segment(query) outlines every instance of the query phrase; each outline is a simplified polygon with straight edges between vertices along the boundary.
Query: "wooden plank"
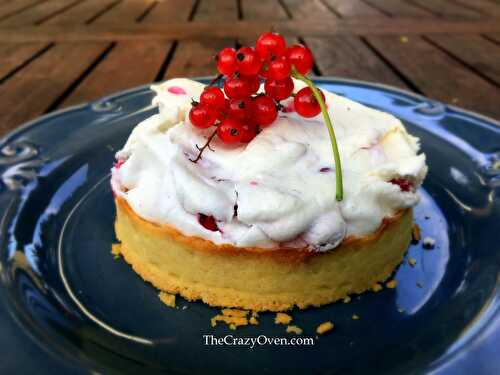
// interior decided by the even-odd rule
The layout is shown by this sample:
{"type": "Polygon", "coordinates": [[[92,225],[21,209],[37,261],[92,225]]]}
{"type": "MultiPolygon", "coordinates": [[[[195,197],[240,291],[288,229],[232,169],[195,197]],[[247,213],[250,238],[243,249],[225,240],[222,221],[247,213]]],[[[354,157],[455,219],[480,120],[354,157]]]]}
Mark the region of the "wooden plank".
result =
{"type": "Polygon", "coordinates": [[[2,99],[0,103],[0,134],[3,134],[24,122],[45,112],[54,101],[88,68],[107,47],[107,43],[86,43],[85,45],[79,44],[62,44],[56,45],[16,74],[15,79],[8,80],[2,86],[2,99]]]}
{"type": "Polygon", "coordinates": [[[316,64],[323,75],[333,75],[342,77],[369,81],[387,84],[404,88],[408,88],[400,78],[364,44],[360,38],[356,36],[335,36],[337,37],[319,38],[306,38],[305,42],[312,51],[315,57],[316,64]]]}
{"type": "Polygon", "coordinates": [[[262,1],[246,0],[241,0],[241,6],[243,19],[250,20],[257,20],[261,19],[270,20],[285,20],[289,18],[285,10],[277,0],[262,1]]]}
{"type": "Polygon", "coordinates": [[[96,19],[93,23],[93,25],[104,25],[110,23],[117,23],[126,26],[130,25],[136,22],[141,15],[148,9],[155,0],[145,0],[141,1],[133,0],[124,0],[96,19]]]}
{"type": "Polygon", "coordinates": [[[384,15],[381,11],[376,8],[371,6],[364,2],[360,0],[324,0],[330,7],[334,9],[337,14],[344,18],[355,17],[379,17],[384,15]]]}
{"type": "Polygon", "coordinates": [[[30,25],[37,24],[57,13],[62,12],[78,4],[82,0],[74,0],[70,1],[64,0],[49,0],[32,7],[14,16],[8,18],[1,22],[0,23],[1,26],[13,26],[17,27],[25,25],[30,25]]]}
{"type": "Polygon", "coordinates": [[[238,9],[236,0],[211,0],[207,1],[201,1],[195,14],[194,19],[201,21],[209,21],[214,23],[214,20],[230,20],[234,20],[238,19],[238,9]]]}
{"type": "Polygon", "coordinates": [[[499,43],[500,45],[500,33],[498,34],[487,34],[486,37],[494,42],[499,43]]]}
{"type": "Polygon", "coordinates": [[[0,20],[6,18],[23,11],[36,4],[41,3],[46,0],[17,0],[0,5],[0,20]]]}
{"type": "Polygon", "coordinates": [[[482,17],[480,13],[471,9],[466,8],[458,4],[454,3],[450,1],[438,0],[412,0],[410,1],[424,9],[426,9],[441,17],[448,18],[477,18],[482,17]]]}
{"type": "Polygon", "coordinates": [[[131,40],[180,40],[206,38],[242,38],[252,36],[272,27],[276,31],[286,35],[320,36],[341,35],[383,35],[390,34],[401,35],[402,31],[407,35],[436,33],[435,34],[459,33],[464,34],[494,34],[500,32],[500,23],[495,19],[467,20],[437,20],[430,18],[394,18],[388,22],[388,18],[374,17],[361,19],[356,18],[346,19],[337,19],[327,25],[321,22],[309,22],[302,20],[258,20],[254,21],[238,20],[231,21],[221,20],[216,23],[207,21],[182,22],[178,20],[160,25],[134,24],[95,24],[91,28],[77,24],[65,25],[44,25],[36,27],[27,26],[22,28],[0,28],[0,39],[4,42],[57,41],[93,41],[104,40],[108,41],[131,40]]]}
{"type": "Polygon", "coordinates": [[[478,35],[428,35],[427,37],[442,48],[475,69],[488,78],[500,85],[500,47],[478,35]]]}
{"type": "Polygon", "coordinates": [[[118,91],[153,82],[167,54],[171,47],[171,43],[167,43],[155,41],[147,42],[123,42],[119,44],[107,55],[105,59],[96,66],[88,77],[63,101],[62,106],[63,107],[95,99],[118,91]],[[127,64],[126,68],[119,68],[126,61],[135,61],[135,64],[127,64]]]}
{"type": "MultiPolygon", "coordinates": [[[[204,76],[208,75],[212,76],[217,74],[214,59],[215,54],[222,48],[235,45],[235,40],[232,38],[220,39],[208,38],[204,36],[194,41],[184,41],[179,43],[176,49],[172,59],[166,71],[165,77],[171,78],[176,77],[204,76]]],[[[199,6],[194,16],[194,20],[199,21],[208,21],[213,25],[214,18],[237,22],[238,16],[238,11],[236,1],[230,0],[214,0],[212,1],[202,1],[199,6]]],[[[192,22],[187,24],[190,25],[195,24],[192,22]]]]}
{"type": "Polygon", "coordinates": [[[81,24],[86,22],[95,16],[100,12],[109,7],[113,4],[117,2],[117,0],[86,0],[82,2],[60,14],[50,19],[43,23],[44,25],[51,24],[62,24],[77,23],[81,24]]]}
{"type": "Polygon", "coordinates": [[[500,90],[491,84],[464,67],[454,59],[422,39],[418,37],[409,37],[405,43],[401,43],[400,39],[394,36],[369,36],[368,41],[372,45],[418,87],[422,92],[431,97],[442,101],[455,104],[500,119],[500,90]]]}
{"type": "Polygon", "coordinates": [[[500,16],[500,3],[496,3],[489,0],[454,0],[454,2],[467,8],[475,10],[481,13],[489,16],[498,17],[500,16]]]}
{"type": "Polygon", "coordinates": [[[21,44],[0,44],[0,79],[2,79],[8,74],[18,67],[23,64],[48,45],[45,43],[23,43],[21,44]]]}
{"type": "Polygon", "coordinates": [[[158,2],[148,15],[144,19],[142,23],[154,25],[160,25],[164,24],[169,21],[174,17],[179,20],[188,20],[188,19],[195,4],[195,0],[167,0],[165,1],[158,2]]]}
{"type": "Polygon", "coordinates": [[[408,2],[400,0],[363,0],[367,3],[371,5],[392,16],[403,17],[428,17],[434,14],[427,10],[423,9],[408,2]]]}
{"type": "Polygon", "coordinates": [[[335,19],[339,17],[332,12],[331,12],[326,5],[319,0],[310,0],[306,1],[300,0],[283,0],[283,4],[288,10],[294,19],[307,20],[316,20],[335,19]]]}

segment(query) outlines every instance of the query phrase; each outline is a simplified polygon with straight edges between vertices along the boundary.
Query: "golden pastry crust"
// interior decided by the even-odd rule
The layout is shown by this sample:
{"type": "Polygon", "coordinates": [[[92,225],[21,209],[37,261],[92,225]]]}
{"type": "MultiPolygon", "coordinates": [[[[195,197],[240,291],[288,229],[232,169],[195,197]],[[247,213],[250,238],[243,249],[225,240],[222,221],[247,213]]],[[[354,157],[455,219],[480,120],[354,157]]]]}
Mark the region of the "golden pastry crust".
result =
{"type": "Polygon", "coordinates": [[[159,289],[174,294],[179,294],[189,300],[202,300],[211,306],[235,307],[258,311],[284,311],[296,306],[303,308],[330,303],[354,293],[360,293],[370,289],[375,283],[385,280],[402,260],[411,239],[412,209],[402,211],[390,219],[386,219],[374,234],[361,238],[347,238],[334,250],[320,253],[301,249],[283,249],[240,248],[230,245],[218,245],[198,237],[186,236],[172,226],[154,224],[139,217],[123,198],[116,198],[117,217],[115,223],[116,234],[122,245],[121,252],[124,258],[143,279],[150,282],[159,289]]]}

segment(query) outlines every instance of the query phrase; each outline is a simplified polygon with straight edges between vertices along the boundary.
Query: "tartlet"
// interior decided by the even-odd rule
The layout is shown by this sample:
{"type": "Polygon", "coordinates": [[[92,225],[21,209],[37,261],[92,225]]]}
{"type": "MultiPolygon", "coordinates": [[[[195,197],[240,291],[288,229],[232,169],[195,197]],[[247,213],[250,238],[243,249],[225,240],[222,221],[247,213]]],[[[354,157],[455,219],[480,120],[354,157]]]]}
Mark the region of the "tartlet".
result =
{"type": "Polygon", "coordinates": [[[324,155],[331,155],[323,137],[325,131],[318,119],[302,120],[285,110],[272,127],[264,129],[249,145],[230,147],[215,143],[213,152],[207,150],[201,163],[191,163],[196,147],[208,137],[208,133],[192,127],[187,116],[192,98],[198,99],[205,86],[189,80],[175,79],[153,87],[157,94],[152,104],[159,105],[160,113],[138,125],[122,151],[117,154],[117,164],[112,171],[112,182],[117,212],[115,228],[123,257],[141,277],[162,291],[180,295],[189,300],[200,300],[212,306],[236,307],[258,311],[282,311],[297,307],[319,306],[371,289],[376,283],[386,280],[402,260],[411,240],[412,208],[418,201],[417,189],[426,174],[425,156],[419,153],[418,140],[408,134],[400,121],[394,117],[325,91],[326,101],[337,128],[344,172],[345,199],[341,203],[335,200],[335,178],[330,167],[325,167],[324,155]],[[200,216],[213,218],[213,227],[205,226],[200,216]]]}

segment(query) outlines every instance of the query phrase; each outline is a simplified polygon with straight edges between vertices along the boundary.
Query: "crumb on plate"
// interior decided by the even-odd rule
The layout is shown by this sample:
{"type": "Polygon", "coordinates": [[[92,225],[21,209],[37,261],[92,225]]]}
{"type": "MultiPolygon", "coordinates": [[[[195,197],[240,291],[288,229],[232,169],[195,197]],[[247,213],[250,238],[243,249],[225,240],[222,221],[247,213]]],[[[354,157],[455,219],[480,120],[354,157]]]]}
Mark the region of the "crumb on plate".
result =
{"type": "Polygon", "coordinates": [[[162,292],[159,293],[159,297],[162,302],[166,305],[172,308],[175,308],[176,306],[176,296],[173,294],[167,293],[162,291],[162,292]]]}
{"type": "Polygon", "coordinates": [[[414,266],[417,264],[417,260],[414,258],[410,257],[408,260],[408,264],[413,267],[414,266]]]}
{"type": "Polygon", "coordinates": [[[413,244],[417,244],[420,241],[421,237],[420,228],[418,224],[414,223],[412,226],[412,242],[413,244]]]}
{"type": "Polygon", "coordinates": [[[285,313],[278,312],[277,314],[276,312],[275,323],[276,324],[282,324],[286,325],[290,323],[291,322],[293,318],[289,315],[285,313]]]}
{"type": "Polygon", "coordinates": [[[328,321],[321,323],[316,329],[316,333],[320,334],[321,335],[327,332],[332,330],[334,328],[334,324],[330,321],[328,321]]]}
{"type": "Polygon", "coordinates": [[[360,318],[358,315],[354,314],[352,316],[352,320],[359,320],[360,318]]]}
{"type": "Polygon", "coordinates": [[[115,243],[111,245],[111,253],[115,256],[113,257],[118,258],[121,254],[121,243],[115,243]]]}
{"type": "Polygon", "coordinates": [[[347,296],[343,299],[343,303],[349,303],[351,300],[352,299],[348,296],[347,296]]]}
{"type": "Polygon", "coordinates": [[[433,238],[429,237],[425,237],[423,240],[423,247],[426,249],[433,249],[435,246],[435,240],[433,238]]]}
{"type": "Polygon", "coordinates": [[[372,291],[377,292],[381,291],[383,289],[381,285],[379,283],[375,283],[372,287],[372,291]]]}
{"type": "Polygon", "coordinates": [[[286,332],[289,333],[294,333],[298,335],[301,335],[303,332],[303,330],[297,326],[293,325],[288,325],[286,329],[286,332]]]}
{"type": "Polygon", "coordinates": [[[391,279],[393,280],[388,281],[385,285],[387,288],[392,289],[396,288],[397,284],[397,281],[395,279],[391,279]]]}

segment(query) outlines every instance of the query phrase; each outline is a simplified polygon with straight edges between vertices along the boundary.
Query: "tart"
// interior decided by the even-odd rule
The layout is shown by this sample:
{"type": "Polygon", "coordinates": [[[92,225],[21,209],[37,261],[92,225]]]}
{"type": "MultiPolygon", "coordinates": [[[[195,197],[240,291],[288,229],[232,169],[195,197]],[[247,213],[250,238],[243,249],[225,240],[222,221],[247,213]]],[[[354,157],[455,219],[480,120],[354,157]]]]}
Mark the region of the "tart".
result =
{"type": "MultiPolygon", "coordinates": [[[[313,66],[303,46],[294,46],[280,59],[266,60],[267,49],[222,50],[217,60],[219,72],[227,75],[223,90],[187,79],[173,79],[152,87],[158,112],[136,126],[122,150],[118,152],[111,180],[116,206],[115,228],[123,257],[142,278],[164,292],[180,295],[189,300],[200,300],[212,306],[234,307],[259,311],[277,311],[323,305],[369,289],[388,278],[402,260],[411,239],[412,225],[412,208],[419,200],[417,191],[427,172],[424,154],[419,153],[419,143],[395,117],[326,91],[318,92],[302,74],[313,66]],[[258,51],[269,64],[266,83],[259,88],[251,78],[227,71],[235,67],[252,75],[263,66],[254,57],[258,51]],[[292,78],[271,81],[270,75],[280,76],[287,61],[293,61],[292,78]],[[231,56],[236,59],[233,65],[229,63],[231,56]],[[241,95],[246,89],[250,96],[241,95]]],[[[264,46],[273,45],[277,36],[271,33],[264,46]]]]}

